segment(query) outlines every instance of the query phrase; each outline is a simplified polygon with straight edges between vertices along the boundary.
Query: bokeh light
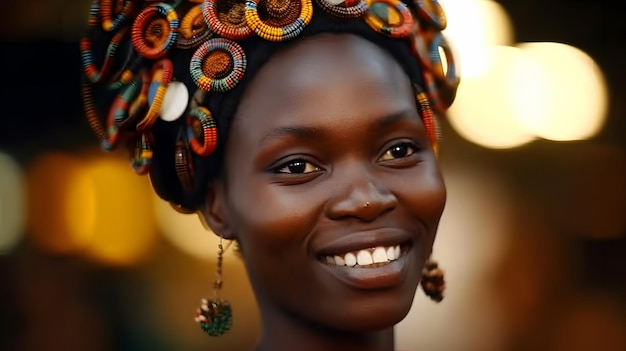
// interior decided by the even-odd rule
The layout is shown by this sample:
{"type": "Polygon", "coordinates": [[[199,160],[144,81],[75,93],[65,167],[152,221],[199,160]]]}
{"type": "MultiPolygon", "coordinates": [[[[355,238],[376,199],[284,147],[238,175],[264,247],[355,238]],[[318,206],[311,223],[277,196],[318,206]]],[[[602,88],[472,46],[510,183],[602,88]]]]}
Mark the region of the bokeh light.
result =
{"type": "Polygon", "coordinates": [[[21,168],[13,158],[7,154],[0,152],[0,255],[8,253],[17,245],[20,240],[23,230],[25,214],[23,174],[21,168]]]}
{"type": "Polygon", "coordinates": [[[91,154],[86,157],[91,160],[88,164],[86,170],[93,183],[95,204],[92,231],[86,252],[90,257],[102,263],[117,266],[125,266],[139,263],[148,256],[156,242],[156,229],[153,209],[150,202],[151,188],[148,177],[138,176],[132,172],[127,160],[111,154],[101,155],[99,150],[97,154],[91,154]]]}
{"type": "Polygon", "coordinates": [[[150,253],[157,236],[154,221],[154,215],[150,201],[151,189],[148,178],[135,175],[125,159],[118,157],[114,154],[102,154],[99,150],[98,153],[76,156],[58,153],[46,154],[32,164],[28,178],[29,227],[32,241],[45,251],[55,254],[73,254],[82,253],[102,264],[117,266],[124,266],[138,263],[150,253]]]}
{"type": "Polygon", "coordinates": [[[491,45],[513,45],[513,29],[508,15],[503,7],[498,2],[483,0],[445,0],[443,5],[448,21],[448,26],[444,33],[453,45],[455,55],[463,77],[475,77],[485,73],[490,68],[488,60],[489,54],[488,50],[491,45]]]}
{"type": "Polygon", "coordinates": [[[557,141],[581,140],[590,138],[599,132],[606,118],[608,102],[606,85],[601,70],[591,57],[579,49],[565,44],[545,42],[519,43],[518,47],[524,50],[526,54],[530,55],[541,65],[541,74],[533,76],[533,86],[538,97],[543,97],[542,101],[525,101],[521,99],[515,100],[518,105],[524,105],[523,109],[528,109],[528,104],[534,106],[534,112],[523,115],[521,121],[527,130],[539,137],[557,141]]]}
{"type": "Polygon", "coordinates": [[[153,204],[156,215],[156,221],[159,228],[163,235],[176,247],[185,253],[200,259],[213,259],[216,255],[215,247],[216,248],[220,238],[203,225],[198,215],[192,214],[184,214],[177,212],[165,201],[153,194],[153,204]]]}
{"type": "Polygon", "coordinates": [[[84,170],[84,166],[78,158],[60,153],[48,153],[35,160],[28,171],[27,180],[27,212],[29,237],[34,244],[45,251],[56,254],[64,254],[73,253],[84,248],[88,242],[93,222],[94,210],[94,190],[93,185],[84,170]]]}
{"type": "Polygon", "coordinates": [[[444,5],[450,25],[444,32],[450,39],[461,67],[462,81],[457,98],[450,111],[452,124],[462,136],[475,143],[489,148],[509,148],[522,145],[537,137],[558,141],[580,140],[587,139],[598,133],[606,119],[608,106],[607,88],[601,70],[592,58],[577,48],[564,44],[545,42],[519,44],[515,47],[524,51],[508,49],[513,43],[513,33],[508,16],[504,8],[494,1],[480,0],[447,0],[444,5]]]}
{"type": "Polygon", "coordinates": [[[458,90],[456,99],[449,111],[449,119],[452,126],[465,138],[477,144],[491,148],[510,148],[522,145],[534,139],[534,135],[528,131],[520,122],[515,114],[526,113],[521,109],[513,101],[524,101],[531,105],[535,102],[536,92],[529,84],[529,79],[518,79],[523,73],[534,76],[533,72],[538,72],[537,66],[521,49],[505,46],[493,46],[486,49],[489,70],[480,76],[464,77],[458,90]]]}

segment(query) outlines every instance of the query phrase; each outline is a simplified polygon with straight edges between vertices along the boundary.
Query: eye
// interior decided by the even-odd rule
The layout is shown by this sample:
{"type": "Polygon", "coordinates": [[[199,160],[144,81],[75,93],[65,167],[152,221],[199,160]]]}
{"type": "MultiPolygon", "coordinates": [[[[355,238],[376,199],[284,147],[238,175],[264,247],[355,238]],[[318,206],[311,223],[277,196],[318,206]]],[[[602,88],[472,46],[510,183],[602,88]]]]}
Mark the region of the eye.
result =
{"type": "Polygon", "coordinates": [[[274,173],[289,174],[305,174],[320,171],[321,168],[303,159],[299,158],[300,159],[296,159],[290,160],[280,165],[273,169],[274,173]]]}
{"type": "Polygon", "coordinates": [[[377,161],[388,161],[408,157],[414,154],[419,148],[415,144],[406,142],[404,142],[395,144],[385,151],[385,152],[377,161]]]}

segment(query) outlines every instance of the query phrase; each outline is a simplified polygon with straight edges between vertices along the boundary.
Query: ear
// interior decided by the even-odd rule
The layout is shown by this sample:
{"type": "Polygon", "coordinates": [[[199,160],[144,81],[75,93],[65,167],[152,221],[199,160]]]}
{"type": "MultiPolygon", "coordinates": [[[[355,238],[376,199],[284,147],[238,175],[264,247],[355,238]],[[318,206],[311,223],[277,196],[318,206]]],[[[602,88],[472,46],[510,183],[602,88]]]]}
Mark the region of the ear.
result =
{"type": "Polygon", "coordinates": [[[217,235],[225,239],[231,240],[236,239],[236,237],[228,220],[225,192],[225,187],[223,181],[219,180],[215,180],[210,182],[208,187],[204,205],[201,207],[200,216],[203,223],[217,235]]]}

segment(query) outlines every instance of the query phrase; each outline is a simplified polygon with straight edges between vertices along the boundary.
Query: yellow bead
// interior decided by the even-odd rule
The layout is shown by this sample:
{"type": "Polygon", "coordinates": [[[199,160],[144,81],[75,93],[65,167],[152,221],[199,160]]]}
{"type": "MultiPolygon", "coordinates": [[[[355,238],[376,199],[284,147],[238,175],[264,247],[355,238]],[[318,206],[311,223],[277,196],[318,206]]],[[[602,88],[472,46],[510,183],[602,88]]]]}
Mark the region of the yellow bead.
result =
{"type": "Polygon", "coordinates": [[[112,20],[104,20],[102,24],[104,30],[108,32],[109,31],[111,31],[113,27],[113,23],[112,20]]]}
{"type": "Polygon", "coordinates": [[[128,70],[125,70],[122,74],[121,79],[124,84],[128,84],[132,79],[133,78],[133,74],[132,71],[128,70]]]}
{"type": "Polygon", "coordinates": [[[167,14],[167,20],[170,22],[174,20],[178,19],[177,13],[174,11],[172,11],[167,14]]]}
{"type": "Polygon", "coordinates": [[[153,155],[153,151],[149,149],[145,149],[141,151],[140,156],[142,158],[147,159],[151,159],[153,155]]]}

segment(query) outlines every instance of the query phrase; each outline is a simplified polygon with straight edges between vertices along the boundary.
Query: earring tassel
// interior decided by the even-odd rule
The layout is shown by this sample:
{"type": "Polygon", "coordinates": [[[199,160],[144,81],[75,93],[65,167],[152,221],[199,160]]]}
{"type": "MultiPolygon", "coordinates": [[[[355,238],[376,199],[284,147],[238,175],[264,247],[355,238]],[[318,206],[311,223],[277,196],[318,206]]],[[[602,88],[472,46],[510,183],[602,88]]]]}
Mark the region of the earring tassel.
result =
{"type": "Polygon", "coordinates": [[[443,295],[445,288],[444,272],[438,266],[437,262],[429,260],[424,267],[422,279],[420,283],[425,294],[432,300],[436,302],[441,302],[444,297],[443,295]]]}

